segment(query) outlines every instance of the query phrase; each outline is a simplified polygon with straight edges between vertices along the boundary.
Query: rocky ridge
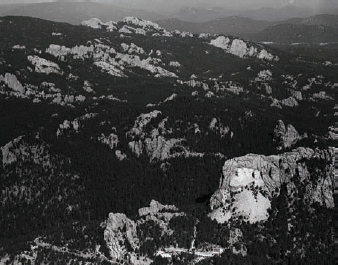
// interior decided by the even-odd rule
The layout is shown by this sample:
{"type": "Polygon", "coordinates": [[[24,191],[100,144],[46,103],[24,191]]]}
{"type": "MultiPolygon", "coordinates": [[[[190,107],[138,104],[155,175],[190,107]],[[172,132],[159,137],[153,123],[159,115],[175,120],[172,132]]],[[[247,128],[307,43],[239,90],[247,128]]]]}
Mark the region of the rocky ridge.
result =
{"type": "Polygon", "coordinates": [[[259,221],[267,220],[271,197],[277,194],[282,184],[286,182],[290,194],[295,185],[294,178],[299,179],[301,183],[306,183],[308,192],[307,197],[311,203],[317,202],[326,207],[333,207],[332,189],[333,185],[332,160],[333,150],[315,150],[300,147],[292,151],[278,155],[268,156],[249,154],[245,156],[231,159],[226,161],[223,167],[223,173],[218,190],[213,195],[210,201],[210,206],[213,212],[210,215],[211,218],[223,223],[234,217],[243,216],[251,223],[259,221]],[[310,177],[310,169],[306,162],[314,159],[322,159],[325,163],[325,171],[329,173],[315,175],[312,184],[308,184],[310,177]]]}
{"type": "Polygon", "coordinates": [[[127,132],[126,136],[130,138],[131,140],[128,145],[131,150],[138,156],[139,156],[145,152],[149,157],[150,161],[154,160],[163,160],[179,156],[189,157],[196,156],[203,156],[203,154],[192,152],[182,145],[185,139],[181,139],[171,138],[167,139],[166,136],[172,129],[166,127],[166,122],[167,118],[165,118],[158,124],[157,128],[153,128],[150,132],[146,133],[145,128],[150,121],[155,118],[156,118],[163,114],[159,110],[154,110],[149,113],[143,113],[135,120],[133,128],[127,132]],[[173,148],[181,150],[180,151],[170,152],[173,148]]]}

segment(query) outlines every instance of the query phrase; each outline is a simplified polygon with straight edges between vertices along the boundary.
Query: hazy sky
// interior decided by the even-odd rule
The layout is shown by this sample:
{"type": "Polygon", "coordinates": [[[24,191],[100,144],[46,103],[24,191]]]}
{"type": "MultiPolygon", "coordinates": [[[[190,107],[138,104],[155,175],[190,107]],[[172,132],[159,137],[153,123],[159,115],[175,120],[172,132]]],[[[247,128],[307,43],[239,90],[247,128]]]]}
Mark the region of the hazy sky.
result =
{"type": "Polygon", "coordinates": [[[296,5],[302,6],[314,9],[334,8],[338,8],[338,0],[0,0],[0,3],[16,3],[14,4],[21,3],[58,2],[93,2],[91,3],[99,2],[97,3],[103,2],[115,4],[121,6],[137,8],[148,9],[146,8],[153,9],[151,7],[157,6],[160,4],[164,6],[196,6],[211,7],[220,6],[230,8],[242,8],[246,9],[250,8],[271,7],[280,7],[291,4],[296,5]]]}

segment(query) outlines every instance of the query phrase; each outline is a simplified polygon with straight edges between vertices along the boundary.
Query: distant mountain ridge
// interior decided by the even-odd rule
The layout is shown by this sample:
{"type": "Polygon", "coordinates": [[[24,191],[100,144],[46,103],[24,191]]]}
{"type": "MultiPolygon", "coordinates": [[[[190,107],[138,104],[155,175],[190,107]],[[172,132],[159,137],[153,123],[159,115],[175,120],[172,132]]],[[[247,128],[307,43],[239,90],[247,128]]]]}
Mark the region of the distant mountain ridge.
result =
{"type": "Polygon", "coordinates": [[[337,41],[338,31],[338,15],[323,14],[304,18],[296,18],[275,22],[263,20],[257,20],[246,17],[234,16],[225,18],[221,18],[206,22],[196,23],[186,22],[182,20],[173,19],[158,21],[157,23],[168,30],[173,30],[190,31],[196,33],[201,33],[206,32],[216,34],[225,34],[238,36],[251,39],[255,41],[281,41],[286,43],[299,42],[312,42],[316,43],[329,42],[333,42],[337,41]]]}
{"type": "Polygon", "coordinates": [[[68,2],[54,2],[48,3],[11,5],[0,5],[0,16],[16,15],[17,16],[29,16],[53,21],[60,22],[66,22],[71,24],[78,25],[84,20],[94,17],[98,17],[102,20],[107,21],[113,20],[117,21],[127,16],[135,16],[144,19],[156,21],[164,18],[164,16],[154,12],[149,12],[145,10],[128,9],[119,7],[108,3],[94,3],[88,2],[84,3],[68,2]]]}
{"type": "Polygon", "coordinates": [[[338,8],[332,9],[315,10],[308,8],[303,8],[292,5],[288,5],[281,8],[264,7],[259,9],[237,10],[227,8],[220,6],[214,6],[208,8],[196,5],[181,7],[169,7],[167,3],[159,8],[155,6],[142,6],[138,4],[127,5],[124,3],[106,1],[92,2],[81,2],[61,1],[59,2],[53,2],[26,4],[0,4],[0,16],[7,16],[11,15],[24,16],[30,16],[60,22],[65,22],[73,24],[80,24],[81,21],[89,19],[93,17],[97,17],[103,21],[116,20],[120,20],[126,16],[132,16],[153,21],[169,19],[176,19],[189,22],[200,23],[234,16],[245,17],[256,20],[277,21],[290,19],[295,17],[304,18],[314,16],[320,14],[329,14],[338,15],[338,8]]]}

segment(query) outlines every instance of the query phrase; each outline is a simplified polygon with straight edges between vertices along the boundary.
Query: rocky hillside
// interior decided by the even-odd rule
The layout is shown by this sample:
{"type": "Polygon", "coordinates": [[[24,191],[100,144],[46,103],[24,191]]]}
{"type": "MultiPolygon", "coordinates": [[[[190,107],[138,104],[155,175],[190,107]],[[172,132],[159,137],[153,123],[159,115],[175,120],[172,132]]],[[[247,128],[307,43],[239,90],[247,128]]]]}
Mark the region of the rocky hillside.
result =
{"type": "Polygon", "coordinates": [[[0,17],[0,147],[0,263],[21,264],[37,263],[152,264],[204,264],[232,262],[236,264],[278,264],[286,260],[291,264],[329,264],[332,260],[333,155],[334,123],[333,113],[335,88],[338,82],[337,65],[327,60],[314,60],[232,36],[209,33],[194,34],[186,31],[169,31],[153,22],[127,16],[119,21],[102,21],[96,18],[83,21],[79,26],[27,17],[0,17]]]}

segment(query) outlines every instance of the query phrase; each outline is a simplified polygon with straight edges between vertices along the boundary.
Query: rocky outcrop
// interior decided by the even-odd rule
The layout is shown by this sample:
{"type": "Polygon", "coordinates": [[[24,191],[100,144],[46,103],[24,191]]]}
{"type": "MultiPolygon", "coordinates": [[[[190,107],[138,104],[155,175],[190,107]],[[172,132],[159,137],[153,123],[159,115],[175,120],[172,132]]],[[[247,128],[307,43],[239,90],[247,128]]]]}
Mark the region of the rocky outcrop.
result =
{"type": "Polygon", "coordinates": [[[240,39],[231,39],[228,37],[222,36],[220,36],[215,39],[212,39],[209,44],[222,49],[226,52],[232,54],[241,58],[254,57],[270,61],[274,60],[277,61],[280,59],[278,57],[271,54],[264,49],[260,49],[260,50],[253,46],[240,39]]]}
{"type": "Polygon", "coordinates": [[[22,141],[23,136],[21,136],[19,137],[14,139],[2,147],[1,146],[2,158],[2,164],[4,168],[5,166],[13,163],[16,162],[17,158],[17,155],[21,153],[20,145],[21,139],[22,141]]]}
{"type": "MultiPolygon", "coordinates": [[[[142,231],[146,227],[153,227],[154,225],[160,229],[159,233],[154,236],[162,237],[164,235],[171,235],[174,231],[169,228],[169,223],[172,218],[186,215],[182,212],[178,212],[178,208],[173,205],[164,205],[154,200],[152,200],[149,207],[139,208],[139,218],[134,221],[128,218],[125,214],[119,213],[110,213],[108,219],[105,223],[104,238],[107,246],[110,251],[110,257],[114,260],[124,260],[128,259],[132,261],[135,257],[135,261],[130,264],[150,264],[152,260],[145,256],[140,257],[139,261],[145,261],[140,263],[136,262],[136,257],[139,253],[140,246],[145,243],[138,237],[138,229],[140,235],[150,232],[148,231],[142,231]]],[[[153,241],[154,238],[147,236],[144,241],[153,241]]]]}
{"type": "Polygon", "coordinates": [[[35,67],[35,72],[39,73],[50,74],[57,74],[62,75],[63,73],[60,68],[58,64],[55,63],[50,61],[39,57],[35,55],[33,56],[28,56],[27,58],[35,67]]]}
{"type": "Polygon", "coordinates": [[[272,74],[270,70],[263,70],[259,72],[257,78],[256,76],[255,81],[271,81],[272,79],[272,74]]]}
{"type": "Polygon", "coordinates": [[[104,231],[104,239],[110,251],[111,258],[118,260],[123,260],[128,251],[134,251],[139,248],[139,240],[137,237],[136,226],[135,222],[129,219],[125,214],[119,213],[110,213],[108,219],[106,223],[106,227],[104,231]],[[126,247],[128,243],[132,249],[128,250],[126,247]]]}
{"type": "Polygon", "coordinates": [[[168,139],[164,137],[167,134],[172,132],[172,128],[168,129],[166,127],[167,118],[163,119],[158,125],[157,127],[149,131],[146,130],[147,125],[151,122],[151,120],[158,117],[162,112],[155,110],[149,113],[142,113],[135,121],[133,128],[126,133],[126,136],[131,138],[133,140],[128,143],[129,148],[138,156],[142,155],[144,152],[150,159],[150,161],[157,160],[163,160],[182,155],[187,157],[196,156],[203,156],[203,154],[195,153],[191,152],[181,144],[185,139],[180,139],[172,138],[168,139]]]}
{"type": "Polygon", "coordinates": [[[174,211],[178,211],[178,209],[176,206],[172,205],[164,205],[155,200],[151,200],[150,205],[149,207],[140,208],[138,211],[140,217],[141,216],[145,216],[145,215],[157,213],[164,210],[174,211]]]}
{"type": "Polygon", "coordinates": [[[286,127],[282,120],[279,120],[274,130],[274,139],[278,142],[280,147],[287,148],[292,146],[298,142],[301,138],[299,134],[293,125],[289,124],[286,127]]]}
{"type": "Polygon", "coordinates": [[[168,139],[168,140],[161,136],[158,136],[154,138],[149,138],[145,139],[145,147],[147,152],[150,157],[151,160],[156,159],[162,160],[167,159],[171,156],[170,151],[171,153],[171,149],[178,145],[178,144],[182,142],[182,139],[168,139]]]}
{"type": "Polygon", "coordinates": [[[22,84],[20,83],[15,75],[8,73],[6,73],[5,76],[0,75],[0,82],[2,81],[11,89],[15,92],[17,92],[21,94],[24,94],[25,92],[25,90],[22,84]]]}
{"type": "Polygon", "coordinates": [[[122,161],[127,158],[127,155],[123,153],[122,152],[121,150],[117,150],[116,149],[115,154],[118,160],[119,159],[121,161],[122,161]]]}
{"type": "Polygon", "coordinates": [[[59,125],[59,128],[58,128],[56,133],[57,137],[64,135],[66,131],[68,131],[72,130],[73,132],[78,133],[80,128],[83,126],[84,121],[95,117],[99,114],[95,113],[88,113],[84,115],[74,119],[73,121],[65,120],[64,120],[62,124],[59,125]]]}
{"type": "Polygon", "coordinates": [[[97,18],[91,18],[91,19],[84,21],[81,22],[81,25],[89,27],[96,29],[101,29],[102,25],[103,24],[101,20],[97,18]]]}
{"type": "Polygon", "coordinates": [[[209,129],[213,131],[217,134],[218,134],[223,138],[230,132],[230,128],[228,126],[224,126],[217,118],[213,118],[210,123],[209,125],[209,129]]]}
{"type": "Polygon", "coordinates": [[[222,224],[232,218],[242,216],[251,223],[267,220],[268,216],[268,211],[273,194],[277,194],[282,184],[286,183],[289,191],[295,188],[294,177],[301,183],[306,183],[307,194],[305,196],[309,202],[317,202],[326,207],[334,207],[332,187],[333,189],[333,152],[331,149],[327,150],[313,150],[309,148],[300,147],[292,151],[277,155],[268,156],[252,154],[227,160],[223,167],[223,173],[218,190],[213,195],[210,200],[210,205],[212,212],[209,216],[222,224]],[[312,159],[325,161],[324,168],[309,168],[312,159]],[[323,172],[319,174],[315,172],[323,172]]]}
{"type": "Polygon", "coordinates": [[[297,101],[294,97],[290,97],[285,99],[284,99],[280,101],[282,105],[290,107],[297,107],[299,105],[297,101]]]}
{"type": "Polygon", "coordinates": [[[116,134],[112,133],[110,135],[106,136],[106,135],[102,133],[98,139],[100,142],[107,145],[112,149],[116,148],[119,142],[118,136],[116,134]]]}
{"type": "Polygon", "coordinates": [[[321,91],[317,93],[314,93],[310,99],[310,100],[314,100],[313,101],[318,99],[327,100],[334,100],[334,98],[327,94],[326,91],[321,91]]]}
{"type": "Polygon", "coordinates": [[[138,119],[135,120],[133,128],[127,133],[127,136],[131,137],[133,139],[136,137],[141,137],[141,138],[145,136],[145,128],[150,121],[154,118],[155,118],[159,115],[162,115],[161,111],[155,110],[149,113],[143,113],[136,118],[138,119]]]}

